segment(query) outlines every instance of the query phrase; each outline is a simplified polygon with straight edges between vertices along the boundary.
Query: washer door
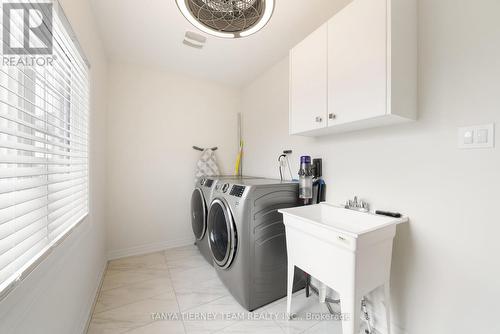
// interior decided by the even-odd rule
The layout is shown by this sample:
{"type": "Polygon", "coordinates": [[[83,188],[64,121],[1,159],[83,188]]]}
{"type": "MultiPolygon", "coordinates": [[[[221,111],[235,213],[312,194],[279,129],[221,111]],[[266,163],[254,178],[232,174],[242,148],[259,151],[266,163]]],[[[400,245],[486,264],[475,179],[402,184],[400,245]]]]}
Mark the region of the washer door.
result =
{"type": "Polygon", "coordinates": [[[207,224],[206,223],[207,209],[205,199],[202,191],[197,187],[192,194],[191,203],[191,220],[193,232],[195,237],[197,241],[201,240],[205,236],[207,224]]]}
{"type": "Polygon", "coordinates": [[[212,254],[213,259],[218,266],[224,269],[229,268],[235,255],[237,244],[237,237],[233,217],[227,203],[221,199],[215,199],[211,205],[208,216],[208,232],[209,244],[212,254]]]}

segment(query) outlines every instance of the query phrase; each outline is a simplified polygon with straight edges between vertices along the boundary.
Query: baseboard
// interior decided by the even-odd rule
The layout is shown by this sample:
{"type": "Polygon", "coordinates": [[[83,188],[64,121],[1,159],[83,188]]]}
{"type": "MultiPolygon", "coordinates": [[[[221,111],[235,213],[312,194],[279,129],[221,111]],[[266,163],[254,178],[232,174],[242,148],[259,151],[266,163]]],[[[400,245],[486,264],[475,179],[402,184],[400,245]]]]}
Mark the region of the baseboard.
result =
{"type": "Polygon", "coordinates": [[[104,279],[104,276],[107,269],[108,262],[106,260],[105,263],[99,274],[99,283],[93,294],[93,299],[91,300],[91,304],[89,308],[90,310],[86,318],[85,324],[83,328],[82,334],[86,334],[88,331],[91,321],[92,317],[98,298],[104,279]]]}
{"type": "Polygon", "coordinates": [[[116,250],[109,251],[107,255],[108,260],[112,260],[132,256],[139,255],[156,252],[168,249],[190,245],[194,244],[195,239],[191,237],[189,238],[179,239],[175,240],[165,241],[154,243],[128,248],[116,250]]]}

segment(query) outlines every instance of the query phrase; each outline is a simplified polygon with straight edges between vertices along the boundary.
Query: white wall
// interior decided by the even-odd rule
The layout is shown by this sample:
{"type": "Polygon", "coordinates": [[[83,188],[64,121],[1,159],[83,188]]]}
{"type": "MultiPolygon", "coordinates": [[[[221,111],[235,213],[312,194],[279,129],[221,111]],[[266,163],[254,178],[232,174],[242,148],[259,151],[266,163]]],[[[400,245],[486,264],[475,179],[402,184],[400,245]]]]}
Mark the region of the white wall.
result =
{"type": "MultiPolygon", "coordinates": [[[[375,208],[401,211],[411,217],[411,224],[399,228],[394,248],[392,283],[394,321],[401,333],[421,334],[500,333],[500,324],[497,320],[500,269],[499,254],[500,214],[498,210],[500,182],[500,156],[498,135],[495,150],[457,150],[457,126],[495,122],[500,128],[500,24],[498,18],[500,2],[496,0],[419,0],[419,121],[409,124],[312,139],[288,136],[288,59],[283,60],[243,90],[244,138],[246,145],[244,173],[278,178],[276,160],[282,149],[294,149],[293,161],[297,170],[299,155],[306,154],[323,158],[325,179],[328,185],[327,201],[340,204],[354,195],[365,197],[375,208]]],[[[384,311],[376,293],[372,298],[379,317],[384,311]]]]}
{"type": "Polygon", "coordinates": [[[91,92],[90,129],[91,133],[90,154],[90,215],[25,281],[4,300],[0,302],[0,333],[16,333],[57,334],[80,333],[84,331],[105,264],[104,192],[105,182],[105,142],[107,71],[106,60],[102,49],[93,14],[86,0],[62,0],[61,3],[84,50],[92,65],[91,72],[91,92]]]}
{"type": "Polygon", "coordinates": [[[108,125],[108,248],[110,258],[153,251],[194,242],[191,229],[189,205],[194,183],[195,164],[201,153],[191,149],[193,145],[208,147],[219,146],[217,153],[222,173],[228,173],[232,171],[236,155],[237,145],[236,112],[239,105],[239,90],[187,77],[164,73],[157,70],[123,64],[113,64],[110,68],[109,90],[110,102],[108,125]]]}

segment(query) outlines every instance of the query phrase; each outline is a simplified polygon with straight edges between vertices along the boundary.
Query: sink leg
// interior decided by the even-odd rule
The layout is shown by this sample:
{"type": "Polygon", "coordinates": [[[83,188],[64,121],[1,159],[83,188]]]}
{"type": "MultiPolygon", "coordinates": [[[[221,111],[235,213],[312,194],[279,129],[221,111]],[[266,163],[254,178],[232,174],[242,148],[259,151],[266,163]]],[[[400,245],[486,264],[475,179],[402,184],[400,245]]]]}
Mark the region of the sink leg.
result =
{"type": "Polygon", "coordinates": [[[293,290],[294,275],[295,271],[295,266],[289,262],[288,266],[287,287],[287,314],[290,319],[292,318],[291,307],[292,298],[293,290]]]}
{"type": "Polygon", "coordinates": [[[311,276],[309,274],[305,273],[306,283],[306,288],[305,286],[306,292],[306,298],[309,298],[310,294],[310,288],[311,280],[311,276]]]}
{"type": "Polygon", "coordinates": [[[387,334],[391,334],[392,333],[391,326],[391,302],[390,287],[390,283],[388,280],[384,285],[385,304],[386,312],[387,330],[387,334]]]}
{"type": "Polygon", "coordinates": [[[358,334],[360,328],[361,306],[361,298],[357,296],[355,292],[341,294],[341,313],[345,318],[342,323],[342,334],[358,334]]]}

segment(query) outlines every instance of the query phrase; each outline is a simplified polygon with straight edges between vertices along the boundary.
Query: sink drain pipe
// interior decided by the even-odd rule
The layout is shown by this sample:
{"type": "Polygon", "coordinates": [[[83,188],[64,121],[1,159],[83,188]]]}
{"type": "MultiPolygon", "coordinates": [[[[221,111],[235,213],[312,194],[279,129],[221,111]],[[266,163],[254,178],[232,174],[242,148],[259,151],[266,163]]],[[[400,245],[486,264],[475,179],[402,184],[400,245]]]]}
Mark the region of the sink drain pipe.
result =
{"type": "MultiPolygon", "coordinates": [[[[361,303],[363,315],[365,317],[361,318],[366,322],[367,328],[365,331],[365,334],[373,334],[373,330],[371,325],[370,318],[367,307],[367,301],[365,297],[364,296],[361,303]]],[[[326,297],[325,299],[325,303],[331,315],[335,314],[335,313],[331,305],[332,304],[340,304],[340,300],[337,300],[326,297]]],[[[319,292],[317,288],[308,281],[308,287],[315,295],[319,296],[319,292]]]]}

